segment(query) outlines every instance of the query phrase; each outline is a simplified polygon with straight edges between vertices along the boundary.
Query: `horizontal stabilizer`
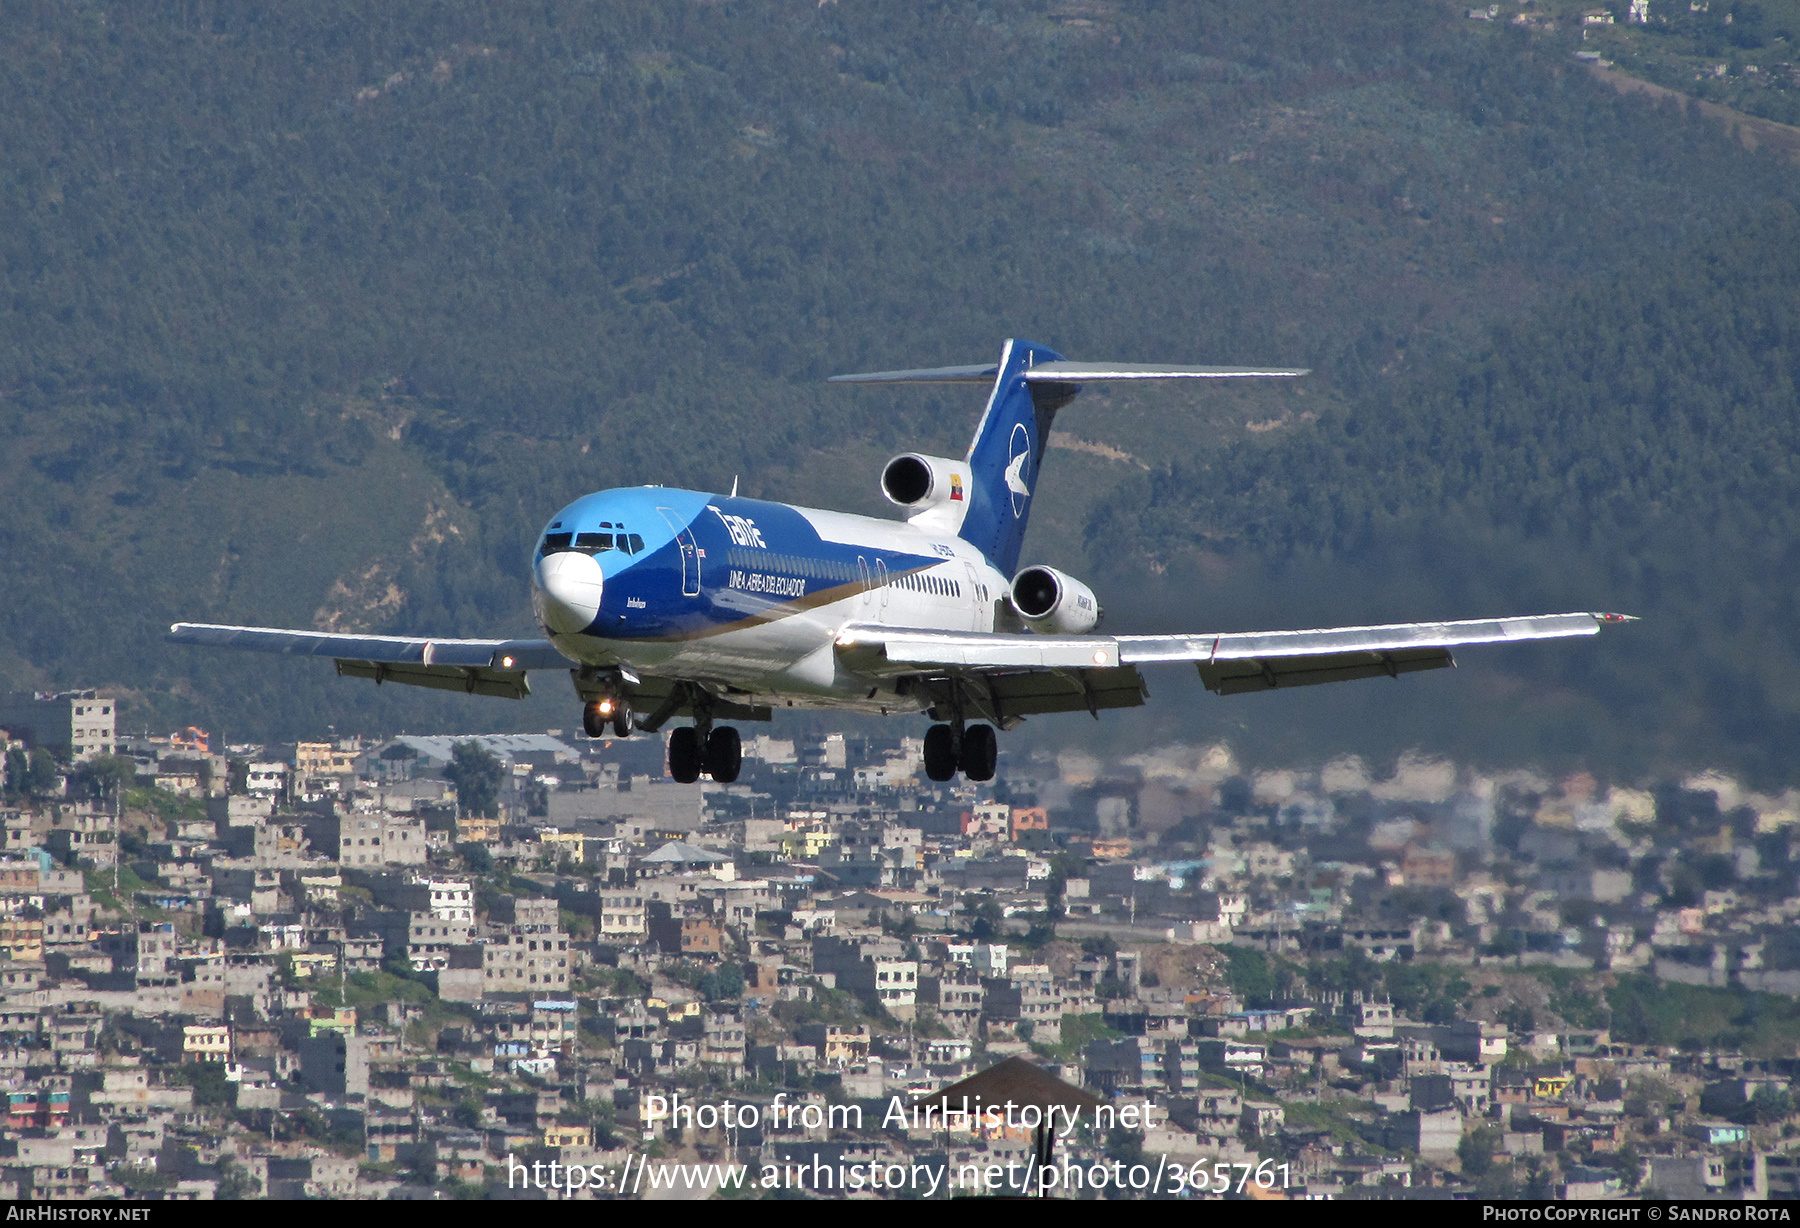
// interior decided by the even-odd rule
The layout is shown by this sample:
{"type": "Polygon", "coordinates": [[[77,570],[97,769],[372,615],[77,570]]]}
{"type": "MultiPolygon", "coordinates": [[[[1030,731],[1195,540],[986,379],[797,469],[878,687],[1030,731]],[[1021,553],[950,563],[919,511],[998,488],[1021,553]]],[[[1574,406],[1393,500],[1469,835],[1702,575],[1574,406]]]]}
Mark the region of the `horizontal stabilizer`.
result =
{"type": "MultiPolygon", "coordinates": [[[[1304,376],[1311,369],[1263,367],[1181,366],[1120,363],[1081,363],[1065,361],[1052,361],[1029,368],[1021,373],[1024,381],[1072,383],[1112,381],[1179,379],[1273,378],[1304,376]]],[[[984,384],[993,380],[1000,370],[995,363],[978,365],[830,376],[828,382],[862,384],[921,383],[961,383],[984,384]]]]}
{"type": "Polygon", "coordinates": [[[1022,377],[1028,382],[1060,382],[1073,383],[1140,380],[1298,377],[1308,374],[1310,369],[1263,367],[1184,366],[1117,363],[1087,363],[1056,361],[1037,365],[1025,371],[1022,377]]]}
{"type": "Polygon", "coordinates": [[[999,371],[996,363],[965,366],[830,376],[827,382],[871,384],[898,383],[987,383],[992,381],[999,371]]]}

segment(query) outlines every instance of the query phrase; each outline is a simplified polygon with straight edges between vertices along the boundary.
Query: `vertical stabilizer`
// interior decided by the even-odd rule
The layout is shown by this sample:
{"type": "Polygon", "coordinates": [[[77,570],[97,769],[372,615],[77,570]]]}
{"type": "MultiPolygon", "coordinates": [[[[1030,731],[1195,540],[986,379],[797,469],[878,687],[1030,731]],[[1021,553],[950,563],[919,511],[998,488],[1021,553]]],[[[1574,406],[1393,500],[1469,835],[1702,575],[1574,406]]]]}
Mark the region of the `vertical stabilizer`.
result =
{"type": "Polygon", "coordinates": [[[1008,340],[1005,345],[987,406],[966,458],[972,472],[969,507],[958,535],[978,548],[997,569],[1008,576],[1016,570],[1042,460],[1055,412],[1079,392],[1079,384],[1026,379],[1033,366],[1062,360],[1060,355],[1045,347],[1024,340],[1008,340]]]}
{"type": "MultiPolygon", "coordinates": [[[[1048,348],[1023,340],[1007,340],[999,363],[831,376],[831,382],[857,384],[972,384],[992,382],[989,400],[966,459],[971,475],[968,505],[958,536],[976,546],[996,569],[1011,576],[1016,570],[1042,460],[1056,412],[1076,397],[1085,383],[1295,377],[1307,374],[1303,368],[1199,366],[1070,362],[1048,348]]],[[[910,456],[895,459],[927,466],[929,458],[910,456]]]]}

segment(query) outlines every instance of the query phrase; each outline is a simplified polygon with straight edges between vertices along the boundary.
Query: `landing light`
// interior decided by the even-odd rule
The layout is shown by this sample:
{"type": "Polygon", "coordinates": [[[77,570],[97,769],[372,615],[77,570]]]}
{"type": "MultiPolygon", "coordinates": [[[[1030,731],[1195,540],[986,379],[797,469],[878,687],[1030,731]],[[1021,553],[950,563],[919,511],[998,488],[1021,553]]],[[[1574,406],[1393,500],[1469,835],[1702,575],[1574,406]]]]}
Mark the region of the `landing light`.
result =
{"type": "Polygon", "coordinates": [[[604,698],[599,701],[598,706],[598,712],[603,716],[610,716],[613,714],[615,705],[613,700],[609,698],[604,698]]]}
{"type": "Polygon", "coordinates": [[[1102,666],[1107,663],[1107,655],[1104,650],[1098,650],[1093,655],[1094,664],[1102,666]]]}
{"type": "Polygon", "coordinates": [[[514,664],[514,658],[509,655],[501,657],[501,664],[503,668],[511,668],[514,664]]]}

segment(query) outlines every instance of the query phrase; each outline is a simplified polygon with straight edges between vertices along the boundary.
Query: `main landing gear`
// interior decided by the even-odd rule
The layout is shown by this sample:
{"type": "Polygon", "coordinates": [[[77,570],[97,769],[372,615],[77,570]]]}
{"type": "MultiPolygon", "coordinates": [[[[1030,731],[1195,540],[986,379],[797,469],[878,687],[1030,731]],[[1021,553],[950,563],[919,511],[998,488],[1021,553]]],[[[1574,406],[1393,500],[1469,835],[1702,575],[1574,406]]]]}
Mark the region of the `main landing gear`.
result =
{"type": "Polygon", "coordinates": [[[699,726],[682,726],[671,731],[668,747],[669,775],[679,783],[694,783],[703,772],[719,783],[736,782],[741,769],[741,739],[737,730],[729,726],[714,727],[704,732],[699,726]]]}
{"type": "Polygon", "coordinates": [[[608,696],[585,703],[583,713],[583,725],[585,734],[590,738],[605,738],[610,724],[613,736],[621,739],[629,737],[633,730],[633,715],[629,703],[623,699],[608,696]]]}
{"type": "Polygon", "coordinates": [[[927,777],[937,782],[949,781],[959,769],[969,781],[984,782],[993,779],[997,763],[997,737],[993,727],[985,724],[970,725],[961,729],[959,739],[957,726],[949,724],[934,724],[927,731],[924,742],[924,764],[927,777]]]}

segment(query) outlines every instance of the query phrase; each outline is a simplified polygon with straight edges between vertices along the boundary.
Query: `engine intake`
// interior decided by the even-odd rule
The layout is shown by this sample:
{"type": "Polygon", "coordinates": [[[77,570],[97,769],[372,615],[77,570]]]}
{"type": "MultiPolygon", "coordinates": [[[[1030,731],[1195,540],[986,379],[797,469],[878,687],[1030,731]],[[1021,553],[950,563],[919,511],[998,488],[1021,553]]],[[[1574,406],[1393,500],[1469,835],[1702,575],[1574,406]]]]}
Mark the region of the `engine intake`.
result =
{"type": "Polygon", "coordinates": [[[1034,566],[1020,572],[1011,584],[1010,600],[1014,609],[1033,631],[1049,634],[1084,634],[1098,627],[1105,613],[1092,590],[1081,582],[1055,569],[1045,566],[1034,566]]]}
{"type": "Polygon", "coordinates": [[[898,456],[887,462],[881,477],[882,492],[887,499],[907,512],[909,522],[929,531],[954,533],[959,530],[966,512],[971,485],[971,470],[966,463],[922,454],[911,453],[898,456]]]}

